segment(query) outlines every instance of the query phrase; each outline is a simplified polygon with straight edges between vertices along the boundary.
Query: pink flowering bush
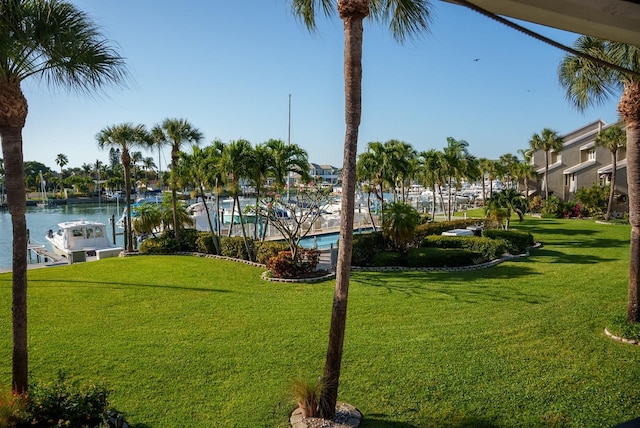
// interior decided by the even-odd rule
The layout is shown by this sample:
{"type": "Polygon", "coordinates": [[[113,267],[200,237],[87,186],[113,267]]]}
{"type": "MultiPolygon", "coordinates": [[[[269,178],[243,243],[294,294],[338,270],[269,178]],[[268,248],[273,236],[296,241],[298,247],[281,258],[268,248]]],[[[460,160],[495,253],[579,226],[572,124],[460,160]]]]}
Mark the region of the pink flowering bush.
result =
{"type": "Polygon", "coordinates": [[[307,276],[315,270],[318,264],[320,252],[316,249],[301,249],[297,251],[295,258],[290,250],[284,251],[280,251],[277,255],[270,258],[265,264],[274,277],[279,278],[298,278],[307,276]]]}

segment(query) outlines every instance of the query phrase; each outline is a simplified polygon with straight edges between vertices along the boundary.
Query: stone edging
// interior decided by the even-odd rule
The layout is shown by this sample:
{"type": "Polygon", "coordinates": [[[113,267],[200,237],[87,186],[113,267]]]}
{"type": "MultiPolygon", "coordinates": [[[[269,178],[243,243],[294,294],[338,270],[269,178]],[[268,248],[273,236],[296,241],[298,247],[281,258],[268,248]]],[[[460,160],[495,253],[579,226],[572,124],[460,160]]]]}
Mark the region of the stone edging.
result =
{"type": "MultiPolygon", "coordinates": [[[[488,268],[495,266],[505,261],[527,257],[530,255],[529,247],[524,254],[514,255],[504,255],[499,259],[476,265],[457,267],[404,267],[398,266],[376,267],[362,267],[352,266],[350,271],[354,271],[367,272],[365,271],[380,272],[411,271],[442,271],[447,272],[470,271],[488,268]]],[[[313,283],[327,280],[335,278],[335,272],[331,272],[326,275],[318,277],[297,279],[293,278],[277,278],[269,276],[269,271],[264,271],[261,275],[261,279],[272,282],[295,283],[313,283]]],[[[177,252],[176,255],[191,256],[195,257],[219,259],[241,263],[257,267],[266,268],[264,264],[253,262],[246,260],[224,256],[195,252],[177,252]]],[[[122,252],[120,257],[139,256],[139,252],[131,253],[122,252]]],[[[536,243],[532,248],[539,248],[543,245],[536,243]]]]}
{"type": "Polygon", "coordinates": [[[300,408],[294,409],[290,416],[290,423],[292,428],[314,428],[318,427],[337,428],[359,428],[362,418],[362,413],[352,405],[342,402],[336,402],[336,415],[340,420],[336,422],[318,418],[306,418],[302,416],[302,412],[300,408]]]}
{"type": "Polygon", "coordinates": [[[629,339],[617,336],[609,332],[607,328],[605,328],[604,331],[605,335],[614,340],[628,344],[635,345],[640,345],[640,341],[638,340],[633,339],[629,339]]]}
{"type": "MultiPolygon", "coordinates": [[[[262,268],[266,268],[266,265],[246,260],[229,257],[197,252],[176,252],[175,255],[188,256],[224,260],[239,263],[243,263],[248,265],[262,268]]],[[[311,278],[295,279],[277,278],[269,277],[269,270],[262,273],[261,278],[266,281],[276,282],[303,283],[310,283],[322,281],[334,278],[336,273],[332,272],[323,276],[311,278]]],[[[143,254],[136,252],[132,253],[122,252],[121,257],[139,256],[143,254]]]]}
{"type": "MultiPolygon", "coordinates": [[[[353,266],[351,267],[352,271],[371,271],[378,272],[401,271],[442,271],[446,272],[469,271],[484,269],[495,266],[505,261],[527,257],[531,254],[528,247],[524,254],[514,255],[503,255],[501,258],[484,263],[476,265],[456,267],[402,267],[398,266],[376,267],[359,267],[353,266]]],[[[539,248],[543,245],[536,243],[532,248],[539,248]]]]}
{"type": "Polygon", "coordinates": [[[283,278],[273,277],[269,276],[270,272],[266,271],[262,273],[261,278],[266,281],[274,282],[291,283],[313,283],[327,280],[335,278],[335,272],[330,272],[327,274],[322,276],[309,278],[283,278]]]}

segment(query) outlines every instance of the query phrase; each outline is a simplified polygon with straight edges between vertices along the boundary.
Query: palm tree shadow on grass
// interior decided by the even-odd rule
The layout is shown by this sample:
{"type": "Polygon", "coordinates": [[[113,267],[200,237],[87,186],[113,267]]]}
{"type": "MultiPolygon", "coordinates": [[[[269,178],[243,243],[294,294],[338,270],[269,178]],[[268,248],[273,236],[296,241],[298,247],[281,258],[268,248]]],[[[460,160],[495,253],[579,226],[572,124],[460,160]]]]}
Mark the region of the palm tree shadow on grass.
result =
{"type": "Polygon", "coordinates": [[[506,272],[496,275],[484,276],[478,284],[472,283],[476,279],[467,272],[463,275],[441,275],[436,276],[432,273],[419,273],[415,275],[392,276],[373,272],[361,273],[352,281],[366,286],[386,289],[390,293],[402,293],[408,297],[430,299],[451,299],[462,302],[473,303],[484,301],[500,302],[507,301],[519,301],[530,304],[538,304],[547,302],[549,297],[541,294],[537,294],[529,290],[525,292],[523,288],[501,283],[500,279],[514,278],[513,274],[508,273],[515,268],[507,268],[506,272]],[[498,279],[487,284],[486,279],[498,279]]]}
{"type": "MultiPolygon", "coordinates": [[[[430,422],[430,426],[436,426],[446,428],[495,428],[496,425],[480,418],[466,416],[468,417],[456,418],[452,420],[443,421],[431,420],[430,422]]],[[[411,423],[394,421],[387,419],[389,415],[379,414],[373,414],[371,415],[364,415],[362,426],[364,428],[417,428],[417,426],[411,423]]]]}
{"type": "Polygon", "coordinates": [[[546,248],[536,249],[535,256],[541,258],[548,258],[542,262],[545,263],[556,263],[579,264],[592,264],[600,262],[608,262],[618,260],[614,258],[606,258],[591,254],[568,254],[562,251],[557,251],[546,248]]]}
{"type": "MultiPolygon", "coordinates": [[[[117,282],[73,280],[64,279],[64,280],[57,281],[60,285],[59,286],[53,285],[47,288],[57,287],[61,288],[78,287],[76,288],[88,287],[98,287],[96,286],[115,288],[125,288],[129,287],[134,288],[138,288],[142,287],[147,288],[172,289],[177,290],[228,293],[232,291],[228,290],[218,289],[203,287],[197,287],[179,286],[168,284],[145,284],[135,283],[117,282]]],[[[29,284],[34,284],[40,282],[48,284],[54,284],[56,281],[50,279],[37,280],[31,279],[29,284]]]]}

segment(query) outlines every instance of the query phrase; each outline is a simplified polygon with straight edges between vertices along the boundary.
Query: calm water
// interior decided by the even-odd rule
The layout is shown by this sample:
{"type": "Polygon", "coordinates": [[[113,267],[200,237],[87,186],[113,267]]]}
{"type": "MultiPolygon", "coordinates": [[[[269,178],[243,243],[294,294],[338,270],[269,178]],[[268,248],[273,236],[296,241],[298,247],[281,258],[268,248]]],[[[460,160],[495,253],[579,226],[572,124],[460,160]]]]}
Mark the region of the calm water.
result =
{"type": "MultiPolygon", "coordinates": [[[[114,204],[77,204],[75,205],[63,205],[49,208],[27,207],[26,219],[28,228],[30,232],[30,243],[35,244],[44,244],[49,246],[44,237],[49,229],[57,230],[57,224],[66,221],[71,221],[83,219],[103,222],[107,225],[108,235],[111,241],[113,240],[112,230],[109,222],[111,215],[115,215],[116,222],[122,214],[123,206],[114,204]]],[[[10,268],[12,263],[12,233],[11,218],[8,211],[0,211],[0,268],[10,268]]],[[[123,245],[123,236],[116,236],[117,245],[123,245]]],[[[117,233],[121,231],[116,228],[117,233]]]]}

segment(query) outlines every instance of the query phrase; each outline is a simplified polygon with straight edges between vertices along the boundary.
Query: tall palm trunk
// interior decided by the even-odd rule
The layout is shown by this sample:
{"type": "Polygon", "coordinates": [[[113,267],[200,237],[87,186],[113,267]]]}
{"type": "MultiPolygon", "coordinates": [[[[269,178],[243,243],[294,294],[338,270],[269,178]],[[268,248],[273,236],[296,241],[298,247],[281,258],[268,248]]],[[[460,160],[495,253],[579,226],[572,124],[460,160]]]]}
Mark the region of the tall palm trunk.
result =
{"type": "Polygon", "coordinates": [[[350,271],[352,251],[354,213],[355,207],[356,161],[358,138],[358,130],[361,118],[362,51],[363,31],[363,20],[369,13],[369,0],[338,0],[338,11],[344,23],[344,36],[345,120],[346,124],[343,165],[343,190],[340,232],[336,277],[328,346],[324,370],[324,380],[326,384],[322,391],[320,399],[320,416],[326,419],[334,420],[345,332],[350,271]]]}
{"type": "Polygon", "coordinates": [[[11,217],[13,238],[12,243],[12,268],[13,272],[12,281],[12,323],[13,341],[12,364],[12,384],[13,390],[19,393],[26,392],[28,387],[27,313],[27,257],[26,196],[24,176],[22,141],[22,128],[24,127],[28,111],[28,106],[19,84],[0,82],[0,117],[0,133],[5,170],[6,192],[7,203],[11,217]]]}
{"type": "Polygon", "coordinates": [[[482,191],[483,205],[485,205],[486,199],[485,181],[484,172],[481,179],[482,185],[482,191]]]}
{"type": "Polygon", "coordinates": [[[178,223],[177,204],[177,190],[176,192],[177,183],[176,170],[179,158],[179,150],[172,150],[172,156],[171,183],[172,203],[173,217],[173,221],[174,235],[175,241],[179,246],[180,240],[180,228],[178,223]]]}
{"type": "Polygon", "coordinates": [[[629,220],[631,225],[630,252],[630,264],[628,294],[627,317],[628,322],[640,322],[640,198],[638,194],[640,187],[640,82],[625,83],[624,91],[618,106],[618,109],[626,124],[627,142],[627,175],[629,199],[629,209],[630,213],[629,220]]]}
{"type": "Polygon", "coordinates": [[[611,150],[612,160],[612,168],[610,188],[609,198],[608,203],[606,216],[606,220],[610,220],[611,216],[614,198],[615,192],[616,181],[617,159],[617,150],[611,150]]]}
{"type": "MultiPolygon", "coordinates": [[[[231,237],[234,224],[235,215],[236,207],[236,199],[235,194],[232,199],[233,199],[231,211],[231,218],[229,226],[228,237],[231,237]]],[[[238,207],[238,212],[239,210],[239,205],[238,207]]]]}
{"type": "Polygon", "coordinates": [[[133,230],[131,220],[131,188],[130,165],[130,156],[127,149],[123,149],[121,159],[123,165],[125,185],[125,189],[126,209],[127,213],[125,221],[125,232],[127,252],[133,252],[133,230]]]}
{"type": "Polygon", "coordinates": [[[549,196],[548,170],[549,170],[549,150],[545,150],[545,171],[544,180],[545,196],[545,200],[548,200],[549,196]]]}
{"type": "Polygon", "coordinates": [[[28,382],[27,316],[27,233],[25,212],[26,202],[26,192],[25,194],[21,128],[0,127],[5,170],[5,177],[7,184],[7,201],[12,222],[13,236],[12,248],[13,254],[12,267],[13,271],[12,294],[13,352],[13,390],[21,393],[26,391],[28,382]]]}
{"type": "Polygon", "coordinates": [[[452,213],[452,181],[451,177],[449,177],[448,186],[448,198],[447,213],[447,217],[448,221],[451,221],[452,213]]]}
{"type": "Polygon", "coordinates": [[[210,230],[211,236],[214,246],[217,255],[220,255],[220,244],[216,236],[214,226],[213,226],[209,208],[205,199],[205,194],[203,185],[200,182],[200,192],[202,196],[204,206],[210,230]]]}
{"type": "Polygon", "coordinates": [[[254,257],[253,258],[253,253],[250,248],[248,243],[248,239],[246,233],[244,221],[241,206],[240,208],[239,196],[236,194],[234,197],[234,207],[237,202],[239,217],[239,221],[241,226],[241,230],[245,247],[249,261],[253,261],[254,257]]]}
{"type": "Polygon", "coordinates": [[[371,208],[371,190],[372,189],[368,188],[367,197],[367,207],[369,214],[370,219],[373,229],[374,232],[378,231],[377,230],[377,229],[371,208]]]}
{"type": "Polygon", "coordinates": [[[431,221],[435,221],[436,209],[437,200],[436,191],[436,186],[435,181],[432,187],[432,212],[431,221]]]}

